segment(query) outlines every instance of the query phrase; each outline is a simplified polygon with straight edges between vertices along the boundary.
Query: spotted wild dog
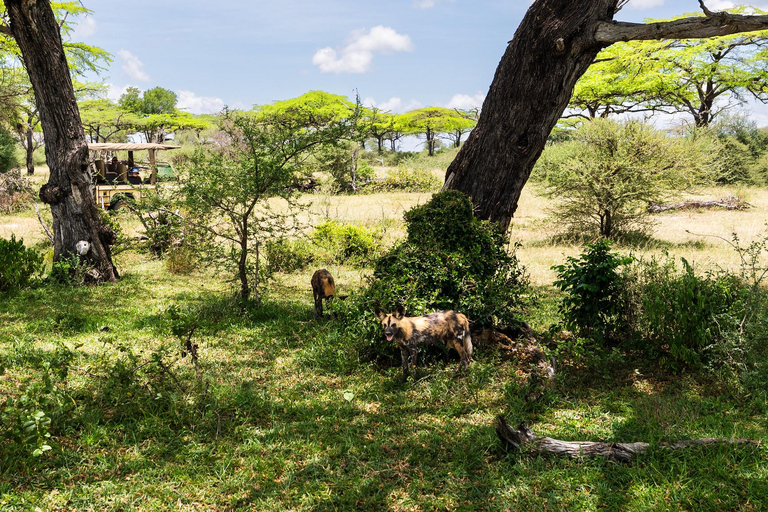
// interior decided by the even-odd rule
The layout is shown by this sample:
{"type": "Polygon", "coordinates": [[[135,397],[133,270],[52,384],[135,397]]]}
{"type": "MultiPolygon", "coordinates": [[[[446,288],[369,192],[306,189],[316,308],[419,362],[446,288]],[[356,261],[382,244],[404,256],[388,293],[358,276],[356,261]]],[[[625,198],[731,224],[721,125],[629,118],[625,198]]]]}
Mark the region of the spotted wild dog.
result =
{"type": "Polygon", "coordinates": [[[393,313],[386,314],[377,307],[375,313],[381,324],[387,341],[396,341],[401,351],[403,374],[404,382],[415,369],[417,363],[418,345],[423,344],[442,344],[457,351],[460,357],[460,368],[464,369],[468,367],[473,351],[468,319],[465,315],[453,311],[435,312],[421,317],[405,317],[403,307],[399,305],[393,313]]]}
{"type": "Polygon", "coordinates": [[[311,279],[311,284],[313,292],[315,307],[315,319],[323,316],[323,308],[322,301],[325,300],[326,302],[335,295],[336,289],[334,279],[328,270],[324,269],[318,269],[313,275],[311,279]]]}

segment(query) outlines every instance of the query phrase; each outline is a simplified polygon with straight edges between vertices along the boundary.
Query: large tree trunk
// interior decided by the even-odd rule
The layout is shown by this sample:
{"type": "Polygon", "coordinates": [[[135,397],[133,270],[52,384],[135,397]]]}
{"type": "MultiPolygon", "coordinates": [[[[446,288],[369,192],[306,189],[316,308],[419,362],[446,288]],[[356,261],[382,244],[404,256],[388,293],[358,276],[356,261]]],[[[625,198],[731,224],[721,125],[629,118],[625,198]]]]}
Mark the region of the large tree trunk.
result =
{"type": "Polygon", "coordinates": [[[567,106],[576,82],[592,63],[596,55],[605,45],[597,42],[593,36],[598,21],[610,21],[614,14],[617,0],[597,0],[586,2],[575,2],[571,0],[538,0],[529,9],[503,56],[483,105],[477,125],[448,169],[444,189],[460,190],[472,198],[477,217],[498,222],[506,230],[517,206],[521,191],[544,147],[549,135],[567,106]]]}
{"type": "Polygon", "coordinates": [[[498,67],[477,124],[446,173],[444,188],[460,190],[470,196],[478,217],[497,222],[506,230],[516,209],[522,189],[545,146],[548,136],[567,106],[575,84],[602,48],[619,41],[663,39],[705,38],[768,29],[768,16],[749,16],[710,11],[698,0],[706,17],[691,17],[665,22],[643,24],[612,22],[619,0],[536,0],[526,14],[498,67]]]}
{"type": "Polygon", "coordinates": [[[116,281],[117,273],[111,259],[109,245],[114,242],[114,232],[101,223],[91,188],[91,179],[88,169],[88,151],[59,30],[48,0],[6,0],[5,4],[10,21],[10,30],[21,51],[24,63],[34,90],[46,145],[46,158],[50,171],[49,182],[40,189],[40,200],[50,205],[53,217],[54,239],[54,259],[58,260],[75,253],[77,242],[83,240],[91,244],[86,256],[96,267],[89,277],[97,281],[116,281]]]}

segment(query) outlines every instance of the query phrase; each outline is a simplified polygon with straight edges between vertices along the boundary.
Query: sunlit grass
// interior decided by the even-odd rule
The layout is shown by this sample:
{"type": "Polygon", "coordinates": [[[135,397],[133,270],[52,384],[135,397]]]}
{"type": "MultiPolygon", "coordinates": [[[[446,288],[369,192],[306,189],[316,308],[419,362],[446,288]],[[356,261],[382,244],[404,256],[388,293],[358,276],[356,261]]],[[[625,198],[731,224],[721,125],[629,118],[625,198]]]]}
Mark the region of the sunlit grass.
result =
{"type": "MultiPolygon", "coordinates": [[[[435,355],[420,366],[418,382],[400,383],[400,368],[361,358],[357,345],[334,320],[315,321],[309,280],[315,268],[279,275],[269,284],[261,306],[242,309],[232,298],[232,287],[203,267],[187,277],[169,274],[161,262],[129,250],[116,258],[124,279],[116,284],[78,288],[43,286],[0,298],[0,404],[29,392],[68,350],[73,355],[66,378],[55,377],[57,403],[34,402],[29,409],[43,408],[52,415],[52,451],[34,459],[19,439],[4,438],[0,453],[0,510],[267,510],[763,510],[768,508],[768,468],[766,448],[721,448],[672,453],[657,449],[628,466],[597,460],[577,461],[504,453],[492,427],[495,415],[504,413],[511,423],[529,421],[535,433],[563,439],[653,443],[697,437],[768,438],[766,407],[757,397],[740,395],[688,375],[658,375],[653,368],[607,366],[585,376],[574,366],[558,368],[558,378],[539,400],[528,399],[527,367],[499,349],[478,346],[469,372],[457,376],[455,358],[435,355]],[[174,308],[195,320],[201,379],[197,379],[190,357],[180,357],[185,337],[172,334],[174,308]]],[[[762,232],[768,206],[768,191],[750,188],[745,199],[755,207],[745,212],[702,211],[660,215],[652,246],[633,251],[640,254],[669,252],[706,265],[736,266],[735,256],[723,241],[686,232],[728,237],[734,229],[745,239],[762,232]]],[[[546,224],[546,203],[531,185],[524,192],[512,230],[512,240],[523,242],[518,256],[531,273],[540,302],[527,320],[541,336],[558,318],[551,266],[582,250],[577,246],[551,244],[552,227],[546,224]]],[[[391,242],[403,236],[402,212],[427,201],[430,195],[401,193],[360,196],[310,196],[309,224],[329,219],[382,228],[391,242]]],[[[370,270],[318,262],[335,276],[341,295],[361,287],[370,270]]],[[[8,226],[33,220],[24,235],[34,241],[37,223],[33,212],[0,217],[0,237],[19,228],[8,226]]],[[[722,197],[726,191],[716,189],[701,191],[704,198],[722,197]]]]}

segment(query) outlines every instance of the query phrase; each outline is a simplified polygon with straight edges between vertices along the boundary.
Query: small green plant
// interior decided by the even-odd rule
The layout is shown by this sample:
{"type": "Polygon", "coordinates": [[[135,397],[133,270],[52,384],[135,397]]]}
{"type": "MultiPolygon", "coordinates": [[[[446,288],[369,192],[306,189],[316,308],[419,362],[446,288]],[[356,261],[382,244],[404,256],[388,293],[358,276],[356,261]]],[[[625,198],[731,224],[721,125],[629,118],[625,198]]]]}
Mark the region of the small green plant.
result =
{"type": "Polygon", "coordinates": [[[349,263],[361,265],[368,264],[380,254],[381,248],[380,234],[360,225],[344,224],[334,221],[327,221],[317,226],[311,236],[313,242],[320,250],[330,254],[332,260],[338,263],[349,263]]]}
{"type": "Polygon", "coordinates": [[[642,300],[642,313],[640,317],[640,325],[644,336],[640,342],[642,350],[649,356],[663,359],[671,369],[678,369],[683,365],[694,368],[701,367],[704,349],[720,342],[725,332],[732,331],[736,327],[733,316],[741,307],[747,289],[739,277],[726,272],[712,272],[701,274],[685,259],[681,257],[682,269],[678,269],[673,260],[668,259],[664,262],[652,260],[644,265],[641,286],[642,300]]]}
{"type": "Polygon", "coordinates": [[[90,268],[87,261],[83,259],[78,254],[73,254],[58,261],[53,262],[51,270],[47,280],[52,283],[68,286],[80,286],[84,284],[86,280],[86,274],[90,268]]]}
{"type": "Polygon", "coordinates": [[[18,166],[18,160],[16,154],[16,150],[17,144],[13,137],[6,128],[5,126],[0,126],[0,174],[4,173],[17,166],[18,166]]]}
{"type": "Polygon", "coordinates": [[[367,190],[376,191],[396,191],[419,192],[430,192],[438,190],[442,184],[442,180],[434,174],[431,169],[414,168],[402,165],[400,165],[394,169],[388,171],[383,181],[372,183],[367,190]]]}
{"type": "Polygon", "coordinates": [[[10,240],[0,238],[0,291],[10,291],[19,289],[28,286],[36,276],[42,272],[43,266],[43,256],[33,249],[24,247],[23,239],[16,240],[12,233],[10,240]]]}
{"type": "Polygon", "coordinates": [[[312,244],[304,239],[300,239],[290,240],[282,238],[271,241],[266,244],[266,254],[268,263],[268,267],[271,272],[292,272],[306,268],[315,258],[316,251],[312,244]]]}
{"type": "Polygon", "coordinates": [[[611,244],[606,239],[587,245],[587,250],[577,258],[569,257],[566,264],[552,267],[556,272],[558,278],[554,285],[566,293],[562,300],[560,308],[566,327],[577,332],[582,336],[589,337],[600,342],[615,340],[626,328],[623,313],[625,304],[623,298],[624,276],[619,272],[619,268],[632,262],[634,258],[610,252],[611,244]]]}

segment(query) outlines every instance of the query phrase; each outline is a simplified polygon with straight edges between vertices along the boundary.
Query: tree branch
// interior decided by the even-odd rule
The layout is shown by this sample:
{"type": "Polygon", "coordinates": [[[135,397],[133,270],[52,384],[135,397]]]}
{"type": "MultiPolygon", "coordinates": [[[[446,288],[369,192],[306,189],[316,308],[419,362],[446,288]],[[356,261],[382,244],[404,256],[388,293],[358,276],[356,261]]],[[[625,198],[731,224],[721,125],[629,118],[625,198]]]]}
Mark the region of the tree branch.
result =
{"type": "Polygon", "coordinates": [[[644,24],[640,23],[616,22],[598,22],[595,32],[595,40],[600,43],[611,44],[618,42],[634,40],[695,39],[723,36],[737,33],[750,32],[768,29],[768,15],[739,15],[722,12],[714,13],[710,12],[704,17],[691,17],[670,21],[644,24]]]}
{"type": "Polygon", "coordinates": [[[12,33],[9,26],[2,24],[0,24],[0,34],[4,34],[10,37],[13,37],[12,33]]]}

